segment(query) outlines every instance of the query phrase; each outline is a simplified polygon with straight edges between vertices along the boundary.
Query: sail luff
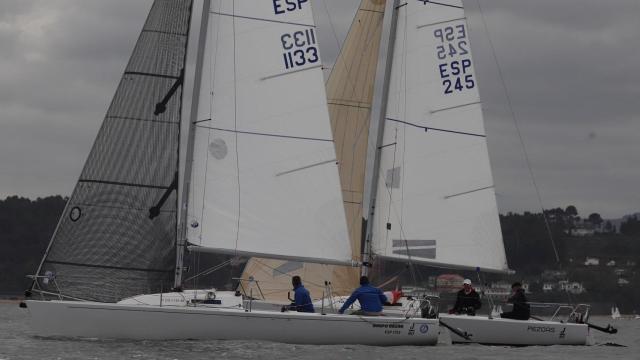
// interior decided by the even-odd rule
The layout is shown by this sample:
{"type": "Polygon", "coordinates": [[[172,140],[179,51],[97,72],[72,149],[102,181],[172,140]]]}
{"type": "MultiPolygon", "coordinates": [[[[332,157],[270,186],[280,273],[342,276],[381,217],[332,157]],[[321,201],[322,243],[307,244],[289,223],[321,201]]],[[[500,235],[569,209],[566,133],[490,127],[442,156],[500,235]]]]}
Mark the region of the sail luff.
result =
{"type": "Polygon", "coordinates": [[[363,264],[365,263],[361,270],[362,275],[368,275],[368,268],[370,265],[372,254],[372,241],[375,210],[375,202],[378,185],[378,180],[380,169],[380,149],[383,140],[387,100],[391,75],[391,70],[394,53],[395,40],[397,31],[398,1],[395,0],[389,4],[386,12],[388,16],[385,20],[384,32],[385,36],[381,45],[380,58],[377,70],[377,79],[375,97],[371,114],[371,132],[372,136],[369,142],[368,148],[367,169],[367,177],[365,180],[365,186],[367,197],[364,202],[367,212],[365,217],[366,221],[366,231],[364,238],[363,264]]]}
{"type": "Polygon", "coordinates": [[[174,288],[181,288],[182,284],[182,276],[184,256],[184,251],[186,243],[187,231],[187,211],[189,199],[189,191],[191,179],[195,136],[195,124],[198,119],[198,110],[200,99],[200,92],[207,30],[209,25],[209,18],[208,14],[211,0],[204,0],[200,21],[200,26],[196,54],[190,112],[188,117],[186,149],[185,160],[183,168],[182,179],[178,188],[179,193],[178,204],[178,216],[176,247],[176,270],[174,284],[174,288]]]}

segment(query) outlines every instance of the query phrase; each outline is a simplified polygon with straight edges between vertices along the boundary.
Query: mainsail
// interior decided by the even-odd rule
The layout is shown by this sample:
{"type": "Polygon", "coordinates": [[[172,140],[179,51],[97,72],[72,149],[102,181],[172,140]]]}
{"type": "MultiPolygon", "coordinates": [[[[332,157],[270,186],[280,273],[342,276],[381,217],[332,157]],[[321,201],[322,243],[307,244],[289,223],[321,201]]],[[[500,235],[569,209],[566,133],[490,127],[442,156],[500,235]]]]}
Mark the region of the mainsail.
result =
{"type": "Polygon", "coordinates": [[[241,255],[249,255],[343,264],[351,263],[352,258],[339,188],[338,172],[328,113],[316,31],[309,2],[289,2],[216,0],[211,2],[205,46],[201,85],[195,130],[192,171],[187,212],[187,237],[192,250],[241,255]]]}
{"type": "Polygon", "coordinates": [[[469,45],[469,33],[461,0],[442,0],[437,2],[423,1],[409,1],[399,6],[395,42],[383,135],[380,151],[380,159],[373,231],[373,251],[378,257],[431,265],[474,269],[478,267],[486,271],[507,271],[507,264],[502,240],[484,129],[481,106],[469,45]]]}
{"type": "MultiPolygon", "coordinates": [[[[370,116],[385,6],[385,0],[362,0],[360,4],[340,53],[334,65],[326,86],[331,126],[337,157],[343,201],[352,252],[358,259],[361,253],[362,223],[362,203],[364,188],[364,178],[370,116]]],[[[347,294],[358,284],[359,269],[351,267],[252,258],[247,265],[242,278],[252,277],[258,281],[265,297],[275,299],[286,299],[286,292],[291,288],[290,275],[302,275],[306,287],[318,298],[325,291],[324,282],[329,281],[335,294],[347,294]]]]}
{"type": "Polygon", "coordinates": [[[155,0],[76,186],[70,198],[39,269],[32,288],[75,298],[106,302],[112,302],[137,294],[154,292],[172,287],[175,267],[176,209],[176,191],[182,82],[190,20],[191,0],[155,0]]]}

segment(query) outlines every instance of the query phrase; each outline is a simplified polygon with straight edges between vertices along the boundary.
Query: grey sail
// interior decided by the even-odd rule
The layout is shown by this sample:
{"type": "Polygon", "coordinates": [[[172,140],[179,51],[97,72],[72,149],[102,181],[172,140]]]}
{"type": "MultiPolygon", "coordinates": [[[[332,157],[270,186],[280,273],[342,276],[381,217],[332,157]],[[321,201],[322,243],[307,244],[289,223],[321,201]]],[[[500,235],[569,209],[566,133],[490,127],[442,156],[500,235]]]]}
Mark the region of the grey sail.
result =
{"type": "Polygon", "coordinates": [[[192,0],[155,0],[78,181],[43,259],[31,289],[61,294],[68,297],[104,302],[115,302],[125,297],[167,289],[173,285],[176,251],[176,192],[183,71],[188,38],[192,0]]]}

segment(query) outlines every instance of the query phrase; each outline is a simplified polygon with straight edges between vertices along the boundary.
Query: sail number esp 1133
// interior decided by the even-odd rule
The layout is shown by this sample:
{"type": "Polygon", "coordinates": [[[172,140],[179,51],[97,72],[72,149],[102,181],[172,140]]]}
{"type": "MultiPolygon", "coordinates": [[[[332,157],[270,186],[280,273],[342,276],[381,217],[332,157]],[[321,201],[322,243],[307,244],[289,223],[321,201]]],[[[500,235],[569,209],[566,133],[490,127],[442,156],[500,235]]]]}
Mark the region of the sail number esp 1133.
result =
{"type": "Polygon", "coordinates": [[[320,60],[318,50],[316,45],[317,43],[314,28],[310,28],[308,29],[295,31],[291,33],[282,34],[280,38],[282,46],[285,52],[283,54],[285,69],[289,69],[315,63],[320,60]]]}
{"type": "Polygon", "coordinates": [[[458,24],[434,29],[433,34],[437,41],[435,49],[437,57],[439,61],[438,68],[439,74],[442,81],[444,94],[450,94],[474,88],[476,85],[472,69],[472,65],[465,24],[458,24]]]}

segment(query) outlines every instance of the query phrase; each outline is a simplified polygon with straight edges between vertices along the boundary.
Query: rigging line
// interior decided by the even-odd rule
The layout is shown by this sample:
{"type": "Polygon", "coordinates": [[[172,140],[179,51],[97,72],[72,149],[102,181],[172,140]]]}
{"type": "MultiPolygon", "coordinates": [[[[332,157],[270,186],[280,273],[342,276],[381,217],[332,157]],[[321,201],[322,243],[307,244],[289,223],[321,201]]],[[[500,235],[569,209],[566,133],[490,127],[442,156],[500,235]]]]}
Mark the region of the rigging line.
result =
{"type": "Polygon", "coordinates": [[[486,135],[482,134],[471,133],[451,130],[429,127],[422,126],[412,123],[401,120],[390,118],[385,118],[385,120],[393,121],[418,128],[424,129],[426,131],[424,132],[433,131],[437,131],[456,134],[473,136],[480,137],[486,137],[486,135]]]}
{"type": "MultiPolygon", "coordinates": [[[[403,51],[403,78],[404,76],[403,87],[404,98],[403,101],[404,105],[403,112],[406,119],[408,105],[407,104],[408,99],[407,96],[407,79],[408,73],[407,69],[408,57],[408,50],[406,52],[408,27],[408,11],[404,11],[404,33],[403,46],[405,51],[403,51]]],[[[406,176],[402,176],[401,179],[402,184],[401,189],[400,217],[399,221],[399,225],[401,229],[401,233],[403,233],[403,227],[404,223],[403,219],[404,211],[404,187],[406,176]]],[[[405,245],[407,252],[407,260],[410,270],[411,276],[415,285],[417,283],[416,273],[412,261],[406,237],[402,236],[405,240],[405,245]]],[[[402,169],[405,169],[406,147],[406,141],[402,141],[402,169]]],[[[407,126],[403,126],[403,140],[406,139],[407,126]]]]}
{"type": "Polygon", "coordinates": [[[298,136],[277,134],[246,131],[220,128],[198,125],[197,127],[227,132],[231,132],[236,134],[242,134],[264,136],[282,138],[301,140],[319,141],[326,142],[333,142],[333,139],[327,139],[306,137],[298,136]]]}
{"type": "Polygon", "coordinates": [[[209,268],[203,271],[184,280],[186,282],[201,276],[205,276],[225,267],[233,261],[233,257],[219,264],[209,268]]]}
{"type": "Polygon", "coordinates": [[[235,141],[236,168],[237,174],[236,178],[237,180],[237,204],[238,208],[237,215],[236,231],[235,250],[237,255],[240,228],[241,210],[241,189],[240,174],[239,157],[238,142],[237,119],[237,111],[238,113],[237,100],[238,93],[237,84],[236,44],[236,27],[235,4],[235,0],[232,0],[232,11],[233,15],[232,19],[233,41],[233,58],[234,100],[234,119],[235,141]]]}
{"type": "Polygon", "coordinates": [[[342,47],[342,45],[340,42],[336,32],[334,24],[333,24],[330,12],[328,10],[327,4],[327,0],[322,0],[324,7],[326,14],[327,12],[327,17],[333,34],[335,39],[338,46],[338,53],[342,47]]]}
{"type": "Polygon", "coordinates": [[[443,6],[456,8],[461,9],[465,9],[461,6],[437,2],[429,0],[417,0],[423,2],[424,5],[430,4],[439,5],[443,6]]]}
{"type": "MultiPolygon", "coordinates": [[[[284,275],[289,277],[293,277],[290,274],[279,269],[269,265],[261,260],[261,259],[254,257],[252,259],[261,265],[270,269],[275,272],[279,273],[280,275],[284,275]]],[[[324,284],[318,284],[311,281],[305,279],[305,283],[320,287],[324,287],[324,284]]]]}
{"type": "Polygon", "coordinates": [[[523,151],[525,160],[536,194],[541,210],[546,229],[550,238],[557,263],[560,263],[560,259],[554,238],[553,237],[549,223],[545,213],[539,189],[536,182],[529,157],[515,112],[513,108],[511,98],[509,94],[500,64],[498,61],[496,51],[490,36],[483,10],[479,0],[476,0],[479,10],[484,28],[492,51],[492,55],[497,67],[499,77],[506,97],[508,108],[512,117],[523,151]]]}

